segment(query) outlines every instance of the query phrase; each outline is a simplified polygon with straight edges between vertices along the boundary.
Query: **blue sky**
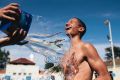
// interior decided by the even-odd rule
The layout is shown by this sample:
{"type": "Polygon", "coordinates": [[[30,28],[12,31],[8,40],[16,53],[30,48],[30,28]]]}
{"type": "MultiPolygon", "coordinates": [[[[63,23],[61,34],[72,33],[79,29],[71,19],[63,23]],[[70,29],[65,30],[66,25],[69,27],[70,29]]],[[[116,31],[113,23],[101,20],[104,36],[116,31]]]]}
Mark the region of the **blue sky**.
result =
{"type": "MultiPolygon", "coordinates": [[[[113,38],[114,43],[118,45],[116,46],[120,46],[120,38],[119,33],[120,29],[119,24],[120,26],[120,15],[119,17],[120,11],[120,5],[119,7],[120,0],[0,0],[0,7],[2,7],[12,2],[16,2],[20,4],[20,7],[21,9],[30,13],[33,15],[33,20],[29,34],[30,33],[35,33],[52,34],[58,32],[64,32],[64,26],[67,21],[71,18],[73,17],[77,17],[84,21],[86,23],[87,27],[87,32],[82,40],[93,43],[102,57],[104,57],[104,48],[110,45],[106,37],[107,34],[109,34],[108,29],[103,23],[106,18],[110,19],[112,28],[113,38]]],[[[66,37],[65,33],[62,34],[62,37],[66,37]]],[[[9,49],[12,47],[10,46],[5,49],[9,49]]],[[[14,54],[14,50],[10,50],[13,52],[14,54]]],[[[1,32],[0,32],[1,35],[3,33],[1,32]]],[[[15,46],[11,46],[13,47],[15,47],[15,46]]],[[[18,49],[20,48],[19,46],[18,49]]],[[[18,53],[20,52],[15,52],[18,53]]],[[[29,51],[28,49],[27,51],[29,51]]],[[[25,53],[24,51],[23,53],[25,53]]]]}
{"type": "Polygon", "coordinates": [[[85,37],[83,38],[86,40],[93,39],[97,38],[93,42],[99,43],[106,42],[106,36],[108,33],[108,29],[109,28],[105,27],[104,23],[103,23],[106,18],[109,18],[111,22],[113,35],[113,39],[115,42],[119,42],[120,40],[118,35],[117,35],[119,32],[119,25],[120,15],[119,17],[120,11],[120,7],[119,5],[120,1],[118,0],[112,1],[114,0],[99,0],[101,1],[95,0],[1,0],[0,3],[0,7],[7,5],[8,3],[15,2],[19,3],[22,10],[26,11],[30,13],[35,17],[35,16],[39,17],[40,21],[43,21],[39,24],[35,24],[39,22],[35,21],[32,23],[32,28],[31,26],[30,32],[34,33],[35,32],[52,33],[54,33],[58,31],[64,31],[64,26],[67,21],[71,18],[73,17],[77,17],[81,19],[86,23],[87,27],[87,32],[85,37]],[[44,28],[47,27],[48,29],[48,31],[45,31],[44,28]],[[44,26],[46,27],[43,27],[44,26]]]}

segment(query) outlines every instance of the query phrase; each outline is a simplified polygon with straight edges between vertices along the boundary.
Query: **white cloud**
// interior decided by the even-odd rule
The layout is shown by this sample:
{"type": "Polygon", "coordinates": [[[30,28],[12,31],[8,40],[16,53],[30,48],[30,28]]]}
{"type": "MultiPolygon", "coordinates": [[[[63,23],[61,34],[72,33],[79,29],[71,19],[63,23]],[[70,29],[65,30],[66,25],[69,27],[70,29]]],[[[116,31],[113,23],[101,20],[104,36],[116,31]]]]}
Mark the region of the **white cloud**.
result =
{"type": "MultiPolygon", "coordinates": [[[[104,59],[105,55],[105,48],[110,47],[110,44],[102,43],[100,44],[94,44],[94,45],[98,52],[101,58],[104,59]]],[[[114,43],[115,46],[119,46],[120,48],[120,43],[114,43]]]]}
{"type": "Polygon", "coordinates": [[[120,18],[119,13],[111,12],[97,12],[99,13],[90,14],[86,15],[86,17],[90,17],[103,18],[111,18],[109,19],[116,18],[120,18]]]}
{"type": "Polygon", "coordinates": [[[101,15],[104,17],[109,17],[114,15],[111,13],[105,13],[101,15]]]}
{"type": "Polygon", "coordinates": [[[30,53],[34,54],[34,59],[36,63],[36,64],[40,66],[40,68],[44,68],[44,58],[41,54],[35,53],[28,49],[27,47],[23,46],[13,45],[15,46],[9,46],[1,48],[9,51],[10,51],[10,56],[11,60],[14,60],[21,57],[30,59],[30,57],[28,57],[32,54],[30,53]]]}
{"type": "MultiPolygon", "coordinates": [[[[30,32],[34,33],[35,32],[35,33],[55,33],[55,32],[58,32],[58,31],[61,32],[60,30],[63,30],[64,29],[64,23],[62,21],[61,22],[55,21],[55,20],[48,20],[48,19],[46,19],[45,17],[42,16],[33,16],[32,24],[31,24],[30,32]],[[59,28],[59,29],[58,28],[59,28]],[[63,29],[62,29],[63,28],[63,29]]],[[[63,31],[62,32],[63,32],[63,31]]]]}
{"type": "MultiPolygon", "coordinates": [[[[14,45],[16,46],[9,46],[2,48],[2,49],[6,48],[5,49],[10,51],[11,55],[10,58],[11,56],[12,60],[20,57],[30,58],[28,57],[32,54],[30,53],[34,54],[34,59],[37,64],[38,65],[39,65],[42,70],[44,68],[45,60],[45,56],[44,58],[41,54],[35,53],[28,49],[28,48],[24,46],[20,46],[14,45]]],[[[101,44],[99,43],[97,44],[93,44],[97,50],[101,58],[104,60],[105,54],[105,48],[110,46],[110,44],[102,43],[101,44]]],[[[64,49],[66,44],[67,46],[65,51],[68,50],[68,49],[70,45],[68,41],[65,43],[64,43],[63,47],[64,45],[64,49]]],[[[115,43],[116,46],[120,46],[120,43],[115,43]]]]}
{"type": "Polygon", "coordinates": [[[105,56],[105,48],[109,46],[109,44],[94,44],[95,48],[96,48],[98,53],[103,60],[105,56]]]}
{"type": "Polygon", "coordinates": [[[112,19],[110,18],[119,18],[119,13],[111,12],[106,12],[99,14],[103,17],[112,19]]]}

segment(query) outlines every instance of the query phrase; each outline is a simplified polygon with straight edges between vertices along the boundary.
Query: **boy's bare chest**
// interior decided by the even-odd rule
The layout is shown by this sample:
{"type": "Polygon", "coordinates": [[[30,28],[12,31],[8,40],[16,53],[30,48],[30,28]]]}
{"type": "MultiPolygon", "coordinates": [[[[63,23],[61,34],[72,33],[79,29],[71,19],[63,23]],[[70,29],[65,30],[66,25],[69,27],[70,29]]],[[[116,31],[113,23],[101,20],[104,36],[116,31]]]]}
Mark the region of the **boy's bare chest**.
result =
{"type": "Polygon", "coordinates": [[[74,50],[70,50],[70,51],[71,52],[67,53],[66,57],[67,56],[66,58],[68,59],[65,59],[66,65],[71,65],[75,66],[73,65],[78,66],[84,59],[84,54],[83,54],[81,50],[81,52],[75,49],[74,50]]]}

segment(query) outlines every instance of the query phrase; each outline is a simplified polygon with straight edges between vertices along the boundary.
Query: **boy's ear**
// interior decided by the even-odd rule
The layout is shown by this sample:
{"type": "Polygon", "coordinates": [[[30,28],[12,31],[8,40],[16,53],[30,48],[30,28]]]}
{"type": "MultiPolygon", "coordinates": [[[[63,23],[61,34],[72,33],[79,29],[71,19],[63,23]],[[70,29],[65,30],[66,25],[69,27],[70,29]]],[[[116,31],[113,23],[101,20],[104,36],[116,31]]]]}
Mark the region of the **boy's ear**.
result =
{"type": "Polygon", "coordinates": [[[80,27],[78,30],[81,32],[85,30],[84,27],[80,27]]]}

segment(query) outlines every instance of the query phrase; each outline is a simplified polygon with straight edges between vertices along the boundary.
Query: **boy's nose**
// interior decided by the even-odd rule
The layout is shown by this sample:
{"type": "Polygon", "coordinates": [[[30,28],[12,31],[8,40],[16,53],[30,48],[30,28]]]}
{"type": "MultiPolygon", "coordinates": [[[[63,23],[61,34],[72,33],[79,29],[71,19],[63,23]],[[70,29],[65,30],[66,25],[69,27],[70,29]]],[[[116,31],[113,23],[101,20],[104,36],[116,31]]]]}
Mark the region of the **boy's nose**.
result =
{"type": "Polygon", "coordinates": [[[67,23],[66,23],[65,27],[66,26],[67,27],[71,25],[67,23]]]}

